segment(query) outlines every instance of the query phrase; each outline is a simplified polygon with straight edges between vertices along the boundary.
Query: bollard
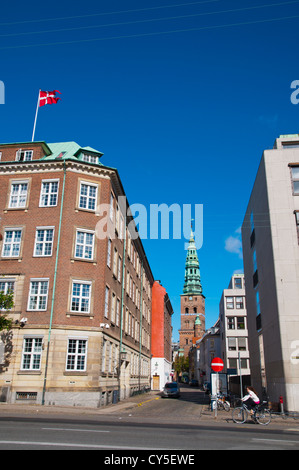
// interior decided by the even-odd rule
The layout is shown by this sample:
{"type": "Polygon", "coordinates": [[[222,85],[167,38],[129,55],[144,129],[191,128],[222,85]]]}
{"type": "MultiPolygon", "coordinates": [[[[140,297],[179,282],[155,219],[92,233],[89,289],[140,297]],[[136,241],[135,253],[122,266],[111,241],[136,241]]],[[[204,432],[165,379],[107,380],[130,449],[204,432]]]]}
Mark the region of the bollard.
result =
{"type": "Polygon", "coordinates": [[[284,410],[283,397],[284,396],[280,395],[279,400],[280,406],[280,410],[281,414],[284,414],[284,410]]]}

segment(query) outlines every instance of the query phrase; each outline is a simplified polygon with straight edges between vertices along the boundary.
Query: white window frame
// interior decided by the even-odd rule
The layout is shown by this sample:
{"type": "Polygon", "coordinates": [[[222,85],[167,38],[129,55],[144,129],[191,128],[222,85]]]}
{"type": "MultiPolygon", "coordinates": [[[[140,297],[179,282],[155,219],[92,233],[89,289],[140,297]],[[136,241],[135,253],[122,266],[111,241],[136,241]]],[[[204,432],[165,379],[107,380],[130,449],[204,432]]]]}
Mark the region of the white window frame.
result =
{"type": "MultiPolygon", "coordinates": [[[[7,278],[1,278],[0,283],[0,292],[3,292],[5,296],[6,295],[9,293],[15,294],[15,285],[16,281],[15,279],[7,278]],[[4,284],[4,289],[1,290],[1,284],[4,284]]],[[[1,309],[4,310],[6,309],[1,309]]]]}
{"type": "Polygon", "coordinates": [[[116,326],[119,326],[120,316],[120,305],[121,303],[119,298],[117,298],[116,301],[116,326]]]}
{"type": "Polygon", "coordinates": [[[41,369],[41,363],[43,343],[43,337],[24,337],[23,342],[22,356],[21,363],[21,370],[27,370],[36,371],[41,369]],[[29,345],[29,341],[31,341],[30,349],[26,350],[26,345],[30,346],[29,345]],[[36,360],[38,361],[38,367],[34,367],[36,360]],[[25,361],[25,357],[29,357],[29,362],[25,361]],[[25,363],[29,365],[29,367],[25,367],[25,363]]]}
{"type": "Polygon", "coordinates": [[[82,157],[82,161],[92,163],[97,163],[98,165],[99,161],[99,157],[94,155],[87,154],[83,154],[82,157]]]}
{"type": "Polygon", "coordinates": [[[25,208],[27,205],[28,194],[29,182],[28,180],[13,180],[15,181],[11,181],[10,190],[9,204],[8,208],[11,209],[25,208]],[[17,193],[13,195],[13,188],[14,186],[18,186],[18,188],[17,193]],[[22,192],[22,186],[26,186],[26,191],[22,192]],[[12,199],[16,197],[16,201],[13,205],[12,199]]]}
{"type": "Polygon", "coordinates": [[[84,181],[80,181],[79,198],[78,205],[79,209],[87,210],[90,211],[95,212],[97,208],[98,188],[98,184],[90,182],[84,181]],[[86,195],[81,193],[83,185],[88,187],[87,193],[86,195]],[[95,194],[94,196],[90,196],[90,189],[91,187],[95,188],[95,194]],[[86,198],[86,203],[84,208],[84,205],[81,205],[81,198],[86,198]],[[89,205],[90,201],[94,201],[94,208],[90,208],[89,205]]]}
{"type": "Polygon", "coordinates": [[[44,227],[36,227],[35,240],[34,248],[34,252],[33,256],[36,257],[51,257],[53,253],[54,236],[55,228],[54,226],[48,226],[44,227]],[[52,240],[50,240],[50,241],[46,239],[46,232],[48,231],[52,231],[52,240]],[[38,241],[38,231],[42,231],[44,232],[43,239],[42,241],[38,241]],[[49,254],[45,254],[45,250],[47,245],[50,245],[51,249],[51,253],[49,254]],[[37,245],[42,245],[42,254],[37,253],[37,245]]]}
{"type": "Polygon", "coordinates": [[[30,278],[29,293],[28,298],[27,311],[46,311],[47,309],[48,298],[49,288],[49,278],[32,278],[31,280],[30,278]],[[45,293],[44,294],[41,290],[42,286],[42,282],[47,284],[47,292],[45,293]],[[32,308],[31,305],[31,299],[36,296],[36,308],[32,308]],[[33,283],[37,283],[38,285],[37,293],[36,293],[32,291],[33,283]],[[38,308],[40,307],[40,303],[44,298],[44,308],[38,308]]]}
{"type": "Polygon", "coordinates": [[[2,249],[2,257],[5,258],[19,258],[20,256],[21,246],[22,240],[22,228],[18,227],[6,227],[4,231],[4,237],[2,249]],[[9,232],[13,232],[12,240],[8,243],[6,239],[8,231],[9,232]],[[20,237],[16,242],[15,237],[15,233],[17,232],[21,232],[21,235],[20,237]],[[18,253],[16,254],[12,254],[14,245],[19,248],[18,249],[18,253]],[[9,254],[5,254],[5,248],[8,244],[10,247],[9,254]]]}
{"type": "Polygon", "coordinates": [[[87,260],[93,260],[94,258],[95,235],[94,231],[78,228],[77,227],[76,232],[75,249],[74,256],[76,259],[87,260]],[[87,235],[92,235],[92,244],[88,244],[86,243],[87,235]],[[83,243],[79,243],[78,238],[78,234],[80,233],[84,234],[83,235],[83,243]],[[77,247],[82,247],[82,256],[77,255],[77,247]],[[86,256],[86,249],[91,246],[91,256],[86,256]]]}
{"type": "Polygon", "coordinates": [[[111,304],[111,322],[115,324],[116,322],[116,295],[113,291],[112,293],[111,304]]]}
{"type": "Polygon", "coordinates": [[[0,292],[2,292],[6,295],[9,293],[14,293],[15,291],[15,279],[1,278],[0,281],[0,287],[1,285],[2,284],[4,284],[4,290],[1,290],[1,288],[0,288],[0,292]],[[9,284],[13,285],[11,286],[13,287],[9,288],[9,284]]]}
{"type": "Polygon", "coordinates": [[[88,339],[84,337],[69,337],[68,339],[67,350],[65,370],[69,372],[69,371],[80,372],[86,372],[87,363],[88,341],[88,339]],[[83,363],[84,367],[78,367],[79,359],[82,360],[83,358],[83,363]],[[70,352],[71,341],[74,342],[75,348],[70,352]],[[80,351],[79,348],[80,344],[82,348],[84,342],[84,352],[80,351]],[[71,357],[75,361],[68,362],[71,357]],[[75,367],[70,367],[73,365],[75,367]]]}
{"type": "Polygon", "coordinates": [[[106,286],[105,291],[105,301],[104,314],[105,318],[109,318],[109,300],[110,290],[109,286],[106,286]]]}
{"type": "Polygon", "coordinates": [[[111,254],[112,242],[110,238],[108,238],[107,251],[107,265],[110,269],[111,267],[111,254]]]}
{"type": "Polygon", "coordinates": [[[46,179],[41,181],[41,186],[39,206],[40,207],[55,207],[58,205],[59,185],[59,179],[46,179]],[[45,185],[49,183],[49,192],[45,192],[45,185]],[[57,190],[53,191],[53,184],[57,184],[57,190]],[[56,199],[55,203],[51,203],[51,199],[52,197],[56,199]],[[47,203],[44,202],[47,197],[47,203]]]}
{"type": "Polygon", "coordinates": [[[226,309],[230,310],[233,309],[234,309],[234,297],[232,296],[227,296],[226,299],[226,309]]]}
{"type": "Polygon", "coordinates": [[[16,153],[16,161],[21,161],[25,162],[28,161],[32,161],[33,157],[33,150],[31,150],[19,149],[16,153]],[[20,157],[22,156],[23,158],[20,157]]]}
{"type": "Polygon", "coordinates": [[[70,312],[74,313],[78,313],[89,314],[91,309],[91,305],[92,285],[92,281],[74,280],[76,279],[72,280],[71,292],[70,307],[70,312]],[[83,286],[85,286],[88,285],[89,287],[89,293],[88,297],[82,295],[83,286]],[[74,298],[79,299],[79,310],[73,309],[73,299],[76,299],[74,298]],[[74,284],[78,284],[80,285],[80,289],[79,296],[78,295],[74,295],[74,284]],[[82,304],[83,300],[87,301],[85,300],[88,299],[88,307],[87,311],[82,309],[82,304]]]}

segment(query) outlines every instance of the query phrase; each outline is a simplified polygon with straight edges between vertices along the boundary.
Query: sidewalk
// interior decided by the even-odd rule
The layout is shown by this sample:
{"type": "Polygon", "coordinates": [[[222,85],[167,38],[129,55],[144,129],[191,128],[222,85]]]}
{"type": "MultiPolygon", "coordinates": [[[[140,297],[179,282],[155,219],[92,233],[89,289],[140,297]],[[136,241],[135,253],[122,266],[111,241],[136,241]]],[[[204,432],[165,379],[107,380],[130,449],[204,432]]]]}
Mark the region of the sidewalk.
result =
{"type": "Polygon", "coordinates": [[[78,416],[82,415],[86,417],[88,416],[109,415],[129,410],[142,405],[159,397],[159,392],[152,391],[145,394],[143,394],[132,396],[115,404],[106,405],[100,408],[92,408],[76,406],[41,405],[40,404],[28,403],[24,402],[11,404],[7,403],[0,403],[0,417],[9,415],[13,416],[20,415],[51,415],[55,416],[64,414],[67,415],[78,416]]]}

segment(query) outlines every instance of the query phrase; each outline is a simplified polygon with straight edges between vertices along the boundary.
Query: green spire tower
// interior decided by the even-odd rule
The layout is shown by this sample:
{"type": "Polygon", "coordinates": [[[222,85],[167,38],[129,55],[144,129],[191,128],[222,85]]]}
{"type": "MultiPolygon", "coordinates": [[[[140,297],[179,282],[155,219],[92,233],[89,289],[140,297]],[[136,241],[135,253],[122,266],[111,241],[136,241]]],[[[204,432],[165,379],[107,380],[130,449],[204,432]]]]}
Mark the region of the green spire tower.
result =
{"type": "Polygon", "coordinates": [[[201,283],[200,275],[199,262],[192,227],[191,230],[191,234],[187,250],[187,254],[185,268],[185,280],[183,289],[183,293],[181,296],[181,327],[179,331],[180,337],[180,353],[186,357],[187,357],[191,347],[195,345],[197,340],[203,336],[205,329],[205,300],[201,283]]]}
{"type": "Polygon", "coordinates": [[[187,254],[185,269],[185,281],[183,291],[184,294],[197,294],[202,295],[202,289],[200,277],[200,273],[198,257],[195,242],[193,232],[191,228],[191,234],[188,247],[187,254]]]}

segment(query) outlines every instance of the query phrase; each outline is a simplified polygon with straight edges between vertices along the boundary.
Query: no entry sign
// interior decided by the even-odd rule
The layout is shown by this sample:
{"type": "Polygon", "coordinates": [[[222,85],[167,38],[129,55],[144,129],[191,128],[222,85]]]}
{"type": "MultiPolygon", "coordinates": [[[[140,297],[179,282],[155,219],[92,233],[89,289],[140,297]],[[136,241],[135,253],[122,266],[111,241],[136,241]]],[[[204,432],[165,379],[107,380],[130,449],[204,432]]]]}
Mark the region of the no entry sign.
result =
{"type": "Polygon", "coordinates": [[[224,364],[221,358],[216,357],[216,358],[213,359],[211,363],[211,367],[214,372],[219,372],[223,370],[224,364]]]}

